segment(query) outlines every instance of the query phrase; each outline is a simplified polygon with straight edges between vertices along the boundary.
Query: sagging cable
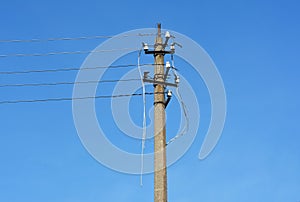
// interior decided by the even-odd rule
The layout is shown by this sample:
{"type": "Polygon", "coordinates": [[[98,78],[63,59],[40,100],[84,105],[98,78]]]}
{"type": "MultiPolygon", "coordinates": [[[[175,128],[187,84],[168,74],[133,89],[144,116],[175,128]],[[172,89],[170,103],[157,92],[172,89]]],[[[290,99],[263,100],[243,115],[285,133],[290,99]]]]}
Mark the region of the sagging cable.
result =
{"type": "MultiPolygon", "coordinates": [[[[180,105],[183,111],[185,119],[185,124],[182,130],[174,137],[168,141],[166,145],[168,145],[185,134],[186,134],[189,129],[189,122],[188,111],[186,106],[181,95],[180,90],[178,85],[176,88],[176,93],[179,100],[180,105]]],[[[174,57],[172,53],[171,57],[172,65],[172,69],[171,67],[176,82],[179,82],[179,77],[176,71],[176,69],[174,63],[174,57]]]]}
{"type": "Polygon", "coordinates": [[[143,80],[143,76],[140,65],[140,58],[142,50],[141,48],[140,51],[138,53],[138,68],[140,76],[142,86],[143,96],[143,127],[142,140],[141,157],[141,165],[140,182],[140,186],[143,186],[143,181],[144,163],[144,152],[145,148],[146,132],[146,100],[145,89],[145,85],[143,80]]]}

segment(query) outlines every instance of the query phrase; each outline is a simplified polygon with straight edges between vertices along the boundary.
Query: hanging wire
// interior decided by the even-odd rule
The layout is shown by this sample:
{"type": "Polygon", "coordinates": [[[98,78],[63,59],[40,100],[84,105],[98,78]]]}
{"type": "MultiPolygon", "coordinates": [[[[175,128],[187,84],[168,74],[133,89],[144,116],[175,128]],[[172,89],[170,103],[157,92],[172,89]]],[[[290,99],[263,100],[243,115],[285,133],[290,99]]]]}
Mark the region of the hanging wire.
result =
{"type": "MultiPolygon", "coordinates": [[[[134,93],[132,94],[128,94],[110,95],[105,95],[93,96],[83,97],[79,97],[71,98],[73,97],[57,98],[51,98],[39,99],[21,100],[8,100],[0,101],[0,105],[3,104],[10,104],[25,103],[29,103],[44,102],[63,101],[79,100],[92,99],[99,99],[104,98],[102,99],[111,98],[118,98],[136,96],[140,96],[144,94],[142,93],[134,93]]],[[[160,93],[147,92],[143,93],[146,95],[151,95],[158,94],[160,93]]]]}
{"type": "Polygon", "coordinates": [[[99,83],[106,83],[121,82],[138,81],[141,79],[135,79],[131,78],[133,79],[114,80],[107,80],[91,81],[67,82],[62,82],[44,83],[36,83],[14,84],[0,84],[0,88],[7,87],[25,87],[42,86],[48,86],[65,85],[82,84],[99,83]]]}
{"type": "MultiPolygon", "coordinates": [[[[122,65],[116,65],[104,66],[86,67],[82,68],[70,67],[66,68],[48,69],[35,69],[20,71],[0,71],[0,74],[19,74],[36,73],[40,73],[57,72],[73,71],[82,70],[86,70],[103,69],[109,69],[127,67],[134,67],[138,65],[134,64],[124,64],[122,65]]],[[[140,66],[154,66],[154,64],[140,64],[140,66]]]]}
{"type": "Polygon", "coordinates": [[[143,186],[143,180],[144,162],[144,151],[145,147],[146,133],[146,99],[145,84],[144,84],[142,72],[140,66],[140,58],[142,49],[140,49],[140,51],[138,53],[138,68],[140,76],[141,84],[142,84],[143,96],[143,128],[142,141],[141,158],[141,166],[140,181],[140,185],[143,186]]]}
{"type": "Polygon", "coordinates": [[[58,41],[70,41],[95,39],[111,38],[118,37],[122,37],[137,36],[141,37],[146,36],[154,36],[157,34],[151,33],[138,33],[140,34],[130,35],[115,36],[113,35],[105,35],[91,36],[73,37],[66,37],[56,38],[38,39],[9,39],[5,40],[5,39],[0,40],[0,43],[16,43],[33,42],[41,42],[58,41]]]}
{"type": "Polygon", "coordinates": [[[168,141],[166,145],[168,145],[176,140],[186,134],[189,128],[189,121],[188,112],[185,104],[183,100],[180,92],[179,87],[177,87],[176,90],[177,95],[179,99],[180,104],[183,110],[184,115],[185,119],[185,123],[184,127],[181,131],[180,133],[179,133],[174,137],[168,141]]]}
{"type": "Polygon", "coordinates": [[[64,52],[57,52],[39,53],[28,53],[30,54],[24,53],[20,53],[4,54],[0,55],[0,58],[13,57],[23,57],[40,56],[47,56],[60,55],[64,55],[81,54],[96,53],[107,52],[122,51],[129,50],[133,51],[137,51],[136,49],[126,48],[122,48],[120,49],[116,49],[100,50],[96,50],[82,51],[64,52]]]}
{"type": "MultiPolygon", "coordinates": [[[[174,137],[168,141],[166,145],[168,145],[185,134],[186,134],[189,129],[189,122],[188,111],[186,106],[182,98],[179,87],[178,85],[176,88],[176,92],[178,99],[179,97],[179,102],[183,111],[185,119],[185,124],[182,130],[174,137]]],[[[174,76],[177,77],[178,77],[174,63],[174,57],[172,53],[171,57],[172,65],[172,71],[174,76]]]]}
{"type": "Polygon", "coordinates": [[[101,35],[97,36],[92,36],[76,37],[72,38],[68,37],[56,38],[38,39],[16,39],[0,40],[0,43],[16,43],[33,42],[39,42],[56,41],[66,41],[79,40],[96,39],[111,38],[114,36],[110,36],[101,35]]]}

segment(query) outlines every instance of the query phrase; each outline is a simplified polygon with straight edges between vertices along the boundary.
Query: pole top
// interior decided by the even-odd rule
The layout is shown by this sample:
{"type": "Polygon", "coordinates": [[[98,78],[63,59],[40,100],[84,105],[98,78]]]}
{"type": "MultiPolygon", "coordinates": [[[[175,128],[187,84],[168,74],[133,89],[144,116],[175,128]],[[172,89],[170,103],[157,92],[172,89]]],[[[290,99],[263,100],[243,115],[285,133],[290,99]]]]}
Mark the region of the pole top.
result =
{"type": "Polygon", "coordinates": [[[161,23],[157,23],[158,35],[162,34],[161,33],[161,23]]]}

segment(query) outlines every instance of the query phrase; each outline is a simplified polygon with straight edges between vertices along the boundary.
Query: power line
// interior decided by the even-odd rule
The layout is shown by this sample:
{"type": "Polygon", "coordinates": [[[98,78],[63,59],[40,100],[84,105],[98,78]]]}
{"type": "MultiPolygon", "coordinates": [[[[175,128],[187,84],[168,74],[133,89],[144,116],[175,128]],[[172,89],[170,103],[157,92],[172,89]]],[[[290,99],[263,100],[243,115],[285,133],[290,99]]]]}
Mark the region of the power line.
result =
{"type": "Polygon", "coordinates": [[[106,83],[121,82],[138,81],[140,81],[140,79],[124,79],[122,80],[109,80],[91,81],[73,82],[62,82],[44,83],[36,83],[18,84],[4,84],[0,85],[0,88],[5,87],[18,87],[41,86],[47,86],[64,85],[81,84],[98,83],[106,83]]]}
{"type": "Polygon", "coordinates": [[[137,51],[137,49],[123,48],[121,49],[117,49],[99,50],[82,51],[64,52],[57,52],[39,53],[28,53],[30,54],[24,53],[20,53],[4,54],[0,55],[0,58],[13,57],[23,57],[40,56],[45,56],[62,55],[79,54],[97,53],[106,52],[122,51],[126,50],[137,51]]]}
{"type": "MultiPolygon", "coordinates": [[[[0,40],[0,43],[16,43],[33,42],[42,42],[59,41],[68,41],[85,40],[95,39],[112,38],[116,37],[118,36],[110,35],[99,35],[95,36],[91,36],[73,37],[68,37],[54,38],[38,39],[40,38],[32,39],[4,39],[0,40]]],[[[140,34],[132,35],[123,35],[120,37],[138,36],[142,37],[145,36],[153,36],[157,34],[147,33],[138,33],[140,34]]]]}
{"type": "MultiPolygon", "coordinates": [[[[142,93],[134,93],[132,94],[128,94],[110,95],[103,95],[95,96],[81,97],[69,98],[71,97],[65,98],[51,98],[41,99],[23,100],[10,100],[0,101],[0,105],[3,104],[9,104],[26,103],[44,102],[65,101],[77,100],[92,99],[101,99],[114,98],[118,98],[136,96],[140,96],[144,94],[142,93]]],[[[159,93],[146,92],[145,95],[150,95],[157,94],[159,93]]]]}
{"type": "MultiPolygon", "coordinates": [[[[131,67],[135,67],[138,65],[136,64],[125,64],[121,65],[116,65],[104,66],[88,67],[80,68],[72,67],[66,68],[48,69],[41,69],[33,70],[35,69],[30,70],[20,71],[0,71],[0,74],[18,74],[35,73],[39,73],[56,72],[72,71],[81,70],[85,70],[102,69],[107,69],[131,67]]],[[[154,64],[140,64],[140,66],[154,66],[154,64]]]]}

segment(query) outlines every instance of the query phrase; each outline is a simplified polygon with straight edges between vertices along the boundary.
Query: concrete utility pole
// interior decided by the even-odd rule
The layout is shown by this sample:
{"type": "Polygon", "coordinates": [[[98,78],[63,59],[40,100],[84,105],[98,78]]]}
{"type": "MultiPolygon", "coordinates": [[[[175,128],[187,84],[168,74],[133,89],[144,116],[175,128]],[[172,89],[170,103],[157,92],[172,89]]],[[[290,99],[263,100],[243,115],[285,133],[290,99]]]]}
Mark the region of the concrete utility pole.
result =
{"type": "Polygon", "coordinates": [[[167,99],[165,102],[165,87],[170,86],[177,87],[179,83],[170,83],[166,81],[169,71],[171,67],[169,62],[166,63],[166,70],[165,72],[164,59],[165,54],[174,54],[175,52],[174,44],[172,44],[169,51],[165,50],[166,47],[171,36],[167,31],[165,36],[166,40],[163,42],[161,30],[161,24],[158,24],[157,29],[157,34],[155,42],[154,50],[150,51],[148,45],[144,43],[144,48],[145,54],[151,54],[154,56],[155,64],[154,78],[152,79],[148,78],[148,73],[150,72],[145,72],[143,81],[155,84],[154,85],[154,153],[154,170],[155,168],[154,177],[154,202],[167,202],[167,178],[166,155],[166,129],[165,110],[171,98],[172,94],[170,90],[167,93],[167,99]]]}
{"type": "MultiPolygon", "coordinates": [[[[154,202],[167,202],[167,179],[166,156],[166,132],[165,123],[166,125],[165,116],[165,97],[164,93],[165,89],[164,85],[160,84],[155,84],[154,91],[154,136],[155,134],[154,141],[154,150],[155,154],[154,159],[154,166],[155,170],[154,177],[154,202]]],[[[155,55],[154,53],[155,61],[155,71],[154,80],[160,82],[164,82],[165,71],[164,64],[164,55],[163,51],[164,51],[163,43],[161,35],[161,24],[158,24],[157,31],[157,35],[155,43],[155,55]]]]}

